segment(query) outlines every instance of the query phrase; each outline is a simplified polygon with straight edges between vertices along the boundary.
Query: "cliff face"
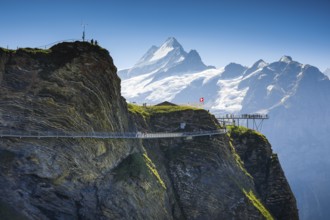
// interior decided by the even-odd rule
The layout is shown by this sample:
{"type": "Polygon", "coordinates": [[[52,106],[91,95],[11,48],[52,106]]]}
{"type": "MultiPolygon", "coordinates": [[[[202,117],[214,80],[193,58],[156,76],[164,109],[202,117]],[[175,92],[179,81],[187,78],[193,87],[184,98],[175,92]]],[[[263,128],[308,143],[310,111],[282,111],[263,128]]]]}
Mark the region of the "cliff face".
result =
{"type": "MultiPolygon", "coordinates": [[[[285,177],[276,155],[272,153],[271,147],[266,138],[258,132],[240,127],[231,129],[228,135],[198,138],[190,140],[176,140],[144,141],[143,143],[150,156],[156,163],[160,173],[166,178],[166,184],[172,187],[175,202],[172,209],[180,213],[182,218],[193,219],[285,219],[298,219],[298,213],[295,199],[285,177]]],[[[152,112],[147,121],[150,126],[150,130],[157,132],[164,131],[180,131],[212,130],[218,127],[215,117],[202,110],[184,110],[173,112],[166,112],[164,107],[159,113],[152,112]],[[182,130],[178,127],[181,122],[186,122],[186,127],[182,130]]]]}
{"type": "MultiPolygon", "coordinates": [[[[230,137],[226,135],[190,139],[164,139],[152,140],[98,139],[84,138],[68,139],[0,138],[0,216],[5,219],[161,219],[261,219],[274,217],[278,219],[297,219],[295,201],[276,156],[272,154],[269,143],[253,133],[232,132],[230,137]]],[[[120,94],[120,81],[116,74],[116,69],[108,52],[97,46],[81,42],[59,44],[46,51],[23,49],[15,51],[0,50],[0,130],[29,132],[48,131],[79,132],[105,131],[109,132],[146,131],[178,131],[181,121],[186,123],[185,131],[217,129],[218,124],[213,116],[202,110],[167,107],[157,107],[143,108],[127,104],[120,94]]]]}
{"type": "MultiPolygon", "coordinates": [[[[147,188],[157,188],[156,181],[151,180],[146,184],[143,179],[136,178],[130,185],[130,179],[126,177],[125,182],[114,180],[115,169],[124,161],[129,159],[135,152],[140,151],[141,145],[135,141],[91,139],[87,138],[71,139],[35,139],[1,138],[0,143],[0,206],[1,212],[7,213],[8,219],[12,219],[14,214],[18,212],[30,219],[75,219],[79,218],[88,219],[107,219],[135,217],[140,218],[156,216],[165,216],[165,206],[156,194],[148,194],[147,188]],[[149,203],[153,204],[153,209],[148,209],[149,203]],[[147,197],[145,201],[140,195],[147,197]]],[[[1,130],[10,130],[30,132],[45,131],[62,131],[66,132],[93,131],[130,131],[126,101],[120,95],[120,81],[116,74],[116,69],[107,51],[87,43],[64,43],[55,46],[48,51],[40,51],[25,49],[14,51],[0,51],[1,110],[0,117],[1,130]]]]}
{"type": "Polygon", "coordinates": [[[231,129],[230,135],[231,133],[232,142],[238,154],[244,163],[244,167],[253,177],[256,189],[265,205],[276,219],[298,219],[298,211],[296,205],[296,201],[294,196],[284,174],[278,159],[277,155],[273,153],[269,143],[265,137],[257,132],[243,128],[236,128],[231,129]]]}

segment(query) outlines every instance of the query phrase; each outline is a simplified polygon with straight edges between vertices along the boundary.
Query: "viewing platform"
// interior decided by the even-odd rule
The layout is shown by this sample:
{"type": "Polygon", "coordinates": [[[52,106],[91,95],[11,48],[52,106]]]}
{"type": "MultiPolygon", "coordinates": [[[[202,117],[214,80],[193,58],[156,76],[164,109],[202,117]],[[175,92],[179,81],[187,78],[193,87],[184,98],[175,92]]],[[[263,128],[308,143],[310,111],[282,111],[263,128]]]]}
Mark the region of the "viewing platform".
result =
{"type": "Polygon", "coordinates": [[[216,117],[217,119],[222,126],[232,125],[236,126],[235,125],[239,126],[242,125],[246,125],[247,128],[251,128],[251,129],[259,131],[262,129],[263,121],[270,118],[268,114],[242,114],[238,115],[232,114],[225,114],[227,115],[217,116],[216,117]]]}

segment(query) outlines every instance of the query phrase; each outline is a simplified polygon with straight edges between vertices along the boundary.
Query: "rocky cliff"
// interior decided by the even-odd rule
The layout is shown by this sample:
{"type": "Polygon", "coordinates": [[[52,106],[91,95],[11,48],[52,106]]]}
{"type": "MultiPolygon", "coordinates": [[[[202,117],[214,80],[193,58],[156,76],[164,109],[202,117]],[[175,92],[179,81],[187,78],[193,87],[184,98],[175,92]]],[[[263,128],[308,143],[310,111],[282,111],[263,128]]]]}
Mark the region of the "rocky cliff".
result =
{"type": "MultiPolygon", "coordinates": [[[[32,138],[0,138],[0,219],[266,219],[298,219],[295,200],[278,161],[264,137],[254,132],[233,129],[230,135],[226,135],[189,139],[130,140],[127,139],[57,138],[40,139],[32,138]]],[[[213,116],[203,110],[179,107],[152,107],[144,108],[127,104],[120,94],[120,81],[116,74],[116,69],[108,52],[97,46],[84,42],[58,44],[48,50],[41,50],[26,48],[13,51],[0,49],[0,130],[35,133],[39,131],[84,132],[171,131],[180,130],[180,122],[186,122],[185,131],[217,129],[219,125],[213,116]]]]}

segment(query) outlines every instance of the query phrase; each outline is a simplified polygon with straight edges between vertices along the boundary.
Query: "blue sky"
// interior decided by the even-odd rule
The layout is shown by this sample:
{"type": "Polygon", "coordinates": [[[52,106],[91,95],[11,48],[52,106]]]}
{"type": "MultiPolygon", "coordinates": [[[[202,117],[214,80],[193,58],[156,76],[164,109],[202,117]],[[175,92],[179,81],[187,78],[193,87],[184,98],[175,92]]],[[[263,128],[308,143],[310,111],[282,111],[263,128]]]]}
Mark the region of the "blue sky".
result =
{"type": "Polygon", "coordinates": [[[268,62],[279,60],[282,55],[289,55],[299,62],[311,64],[319,67],[321,71],[330,66],[330,0],[324,0],[221,0],[101,0],[95,1],[75,0],[0,0],[0,46],[9,48],[42,46],[59,40],[72,39],[81,39],[82,31],[81,22],[86,23],[86,37],[97,39],[101,45],[110,51],[116,65],[119,69],[130,67],[153,45],[159,45],[169,37],[173,36],[182,44],[185,50],[196,49],[200,54],[203,60],[207,65],[224,66],[231,62],[235,62],[249,66],[261,58],[268,62]]]}

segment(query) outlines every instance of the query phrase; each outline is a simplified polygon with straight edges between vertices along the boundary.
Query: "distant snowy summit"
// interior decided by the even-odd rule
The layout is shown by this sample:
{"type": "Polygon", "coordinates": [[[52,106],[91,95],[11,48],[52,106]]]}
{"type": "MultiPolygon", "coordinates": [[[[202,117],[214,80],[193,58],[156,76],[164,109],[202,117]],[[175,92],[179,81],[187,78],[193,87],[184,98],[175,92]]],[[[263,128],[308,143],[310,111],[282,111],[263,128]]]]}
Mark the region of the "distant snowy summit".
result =
{"type": "Polygon", "coordinates": [[[138,61],[134,67],[124,70],[118,72],[122,80],[122,94],[129,102],[146,103],[154,104],[165,101],[170,101],[182,104],[198,104],[200,98],[204,97],[204,106],[214,112],[224,113],[255,112],[268,112],[273,109],[282,106],[289,107],[292,99],[295,95],[300,87],[305,85],[305,78],[311,78],[306,83],[311,84],[314,80],[322,80],[326,77],[316,68],[309,65],[304,65],[294,60],[289,56],[283,56],[277,61],[272,63],[268,63],[261,59],[256,62],[250,67],[243,66],[236,63],[231,63],[223,68],[215,68],[210,66],[206,66],[202,61],[197,51],[193,50],[187,53],[175,38],[169,37],[160,47],[152,46],[142,58],[138,61]]]}
{"type": "Polygon", "coordinates": [[[196,50],[192,50],[188,53],[184,50],[180,43],[173,37],[169,37],[160,47],[152,46],[132,68],[128,69],[120,70],[118,73],[121,79],[126,79],[134,77],[145,74],[149,74],[160,78],[168,76],[172,74],[180,74],[184,73],[201,71],[215,67],[207,66],[202,62],[201,58],[196,50]]]}

